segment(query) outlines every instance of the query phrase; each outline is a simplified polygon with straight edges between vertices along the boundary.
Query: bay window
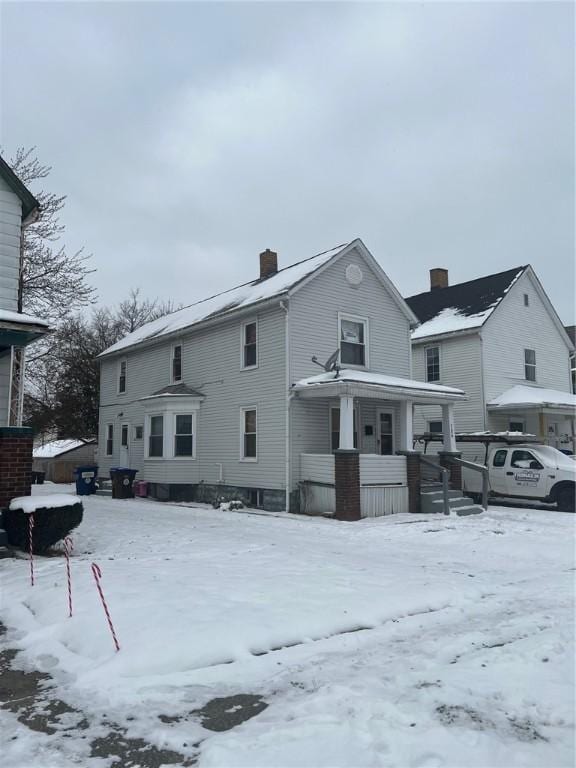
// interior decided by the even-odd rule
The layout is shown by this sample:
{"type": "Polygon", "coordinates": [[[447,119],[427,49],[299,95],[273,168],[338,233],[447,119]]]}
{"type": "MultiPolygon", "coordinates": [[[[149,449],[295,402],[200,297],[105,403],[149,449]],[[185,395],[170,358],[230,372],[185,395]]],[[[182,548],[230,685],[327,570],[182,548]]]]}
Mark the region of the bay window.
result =
{"type": "Polygon", "coordinates": [[[174,457],[186,457],[190,458],[194,456],[194,430],[195,414],[175,414],[174,442],[174,457]]]}
{"type": "Polygon", "coordinates": [[[148,455],[149,457],[156,458],[161,458],[164,454],[164,416],[161,414],[149,415],[148,455]]]}

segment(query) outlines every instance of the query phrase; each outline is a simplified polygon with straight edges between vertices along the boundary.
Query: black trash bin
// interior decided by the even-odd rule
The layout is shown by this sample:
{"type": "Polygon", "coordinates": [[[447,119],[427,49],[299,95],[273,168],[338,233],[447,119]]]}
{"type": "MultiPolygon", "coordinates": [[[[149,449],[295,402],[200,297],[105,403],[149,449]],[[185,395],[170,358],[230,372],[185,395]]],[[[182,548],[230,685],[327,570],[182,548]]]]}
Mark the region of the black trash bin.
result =
{"type": "Polygon", "coordinates": [[[42,471],[32,471],[32,484],[44,484],[44,483],[46,472],[42,471]]]}
{"type": "Polygon", "coordinates": [[[129,468],[116,467],[110,469],[110,476],[112,483],[112,499],[121,499],[134,498],[133,483],[138,470],[134,470],[129,468]]]}
{"type": "Polygon", "coordinates": [[[96,493],[96,483],[98,471],[98,466],[94,465],[77,466],[74,471],[75,477],[77,495],[90,495],[96,493]]]}

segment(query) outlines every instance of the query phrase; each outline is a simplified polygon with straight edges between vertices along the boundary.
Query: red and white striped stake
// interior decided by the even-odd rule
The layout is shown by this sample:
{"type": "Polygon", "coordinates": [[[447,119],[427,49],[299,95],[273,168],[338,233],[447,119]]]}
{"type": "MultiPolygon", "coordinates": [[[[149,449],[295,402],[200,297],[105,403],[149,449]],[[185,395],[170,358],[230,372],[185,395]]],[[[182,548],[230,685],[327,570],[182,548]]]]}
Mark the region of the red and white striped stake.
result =
{"type": "Polygon", "coordinates": [[[33,550],[33,536],[34,520],[34,516],[31,512],[29,515],[29,548],[30,568],[30,572],[31,586],[34,586],[34,573],[33,550]]]}
{"type": "Polygon", "coordinates": [[[64,551],[66,559],[67,579],[68,594],[69,612],[69,617],[72,617],[73,613],[72,600],[71,569],[70,568],[70,555],[73,549],[73,543],[72,538],[68,536],[63,539],[64,547],[64,551]]]}
{"type": "Polygon", "coordinates": [[[92,563],[91,567],[97,587],[99,593],[114,642],[117,652],[120,648],[115,632],[109,612],[103,593],[100,583],[100,580],[102,576],[100,568],[96,563],[92,563]]]}

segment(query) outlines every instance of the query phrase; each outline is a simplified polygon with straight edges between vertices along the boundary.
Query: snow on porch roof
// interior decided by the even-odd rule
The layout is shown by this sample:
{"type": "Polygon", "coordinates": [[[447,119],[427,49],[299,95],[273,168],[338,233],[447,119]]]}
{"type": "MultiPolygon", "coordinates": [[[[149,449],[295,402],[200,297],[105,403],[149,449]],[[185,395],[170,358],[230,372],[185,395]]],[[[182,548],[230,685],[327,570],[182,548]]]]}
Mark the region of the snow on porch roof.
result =
{"type": "Polygon", "coordinates": [[[346,248],[349,244],[342,244],[332,249],[316,255],[280,270],[266,279],[258,279],[205,299],[146,324],[128,335],[101,353],[100,357],[128,348],[140,343],[185,329],[203,321],[223,315],[285,293],[346,248]]]}
{"type": "Polygon", "coordinates": [[[0,309],[0,324],[5,324],[7,323],[12,324],[31,325],[35,325],[48,328],[48,323],[45,321],[35,317],[26,314],[8,310],[0,309]]]}
{"type": "Polygon", "coordinates": [[[503,410],[512,408],[516,409],[521,408],[533,408],[537,407],[546,408],[555,408],[570,409],[576,413],[576,395],[566,392],[523,385],[517,385],[505,391],[505,392],[496,398],[487,403],[488,408],[492,410],[499,409],[503,410]]]}
{"type": "Polygon", "coordinates": [[[468,399],[464,391],[456,388],[432,384],[420,381],[390,376],[375,372],[350,369],[343,369],[338,372],[327,372],[303,379],[295,383],[292,387],[292,391],[303,392],[314,390],[323,391],[323,388],[333,390],[349,389],[356,387],[380,391],[398,395],[398,399],[430,399],[434,401],[448,401],[463,400],[468,399]]]}

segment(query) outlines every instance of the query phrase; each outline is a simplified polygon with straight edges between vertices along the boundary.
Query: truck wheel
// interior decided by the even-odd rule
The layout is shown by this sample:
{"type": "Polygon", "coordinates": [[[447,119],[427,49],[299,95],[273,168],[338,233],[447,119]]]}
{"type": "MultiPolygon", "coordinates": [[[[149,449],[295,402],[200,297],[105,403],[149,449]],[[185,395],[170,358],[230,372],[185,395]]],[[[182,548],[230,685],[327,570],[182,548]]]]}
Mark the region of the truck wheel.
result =
{"type": "Polygon", "coordinates": [[[562,487],[557,494],[557,506],[560,511],[571,512],[575,512],[575,487],[562,487]]]}

